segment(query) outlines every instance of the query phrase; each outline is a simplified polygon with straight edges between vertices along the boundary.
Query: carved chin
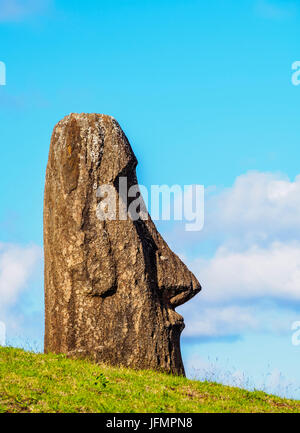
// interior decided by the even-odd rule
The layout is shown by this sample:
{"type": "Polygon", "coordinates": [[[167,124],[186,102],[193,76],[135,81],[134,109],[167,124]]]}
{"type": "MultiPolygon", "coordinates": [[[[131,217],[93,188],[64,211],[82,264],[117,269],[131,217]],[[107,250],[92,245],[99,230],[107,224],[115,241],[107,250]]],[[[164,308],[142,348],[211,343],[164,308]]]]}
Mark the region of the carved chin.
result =
{"type": "Polygon", "coordinates": [[[181,333],[181,332],[185,327],[184,318],[178,313],[172,309],[169,309],[168,314],[168,318],[169,320],[165,323],[165,327],[169,330],[174,330],[177,332],[181,333]]]}

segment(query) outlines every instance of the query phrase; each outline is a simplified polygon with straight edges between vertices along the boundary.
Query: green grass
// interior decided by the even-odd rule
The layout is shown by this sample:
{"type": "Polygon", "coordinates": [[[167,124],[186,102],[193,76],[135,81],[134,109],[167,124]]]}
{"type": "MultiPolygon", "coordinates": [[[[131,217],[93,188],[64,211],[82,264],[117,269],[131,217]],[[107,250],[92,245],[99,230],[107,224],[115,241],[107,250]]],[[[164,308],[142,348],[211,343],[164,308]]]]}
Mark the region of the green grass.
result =
{"type": "Polygon", "coordinates": [[[13,348],[0,348],[0,412],[109,412],[113,413],[148,412],[156,413],[171,412],[300,412],[300,401],[289,400],[269,395],[260,391],[252,392],[211,382],[201,382],[151,371],[139,371],[96,364],[85,360],[78,360],[68,359],[64,355],[42,354],[37,354],[13,348]]]}

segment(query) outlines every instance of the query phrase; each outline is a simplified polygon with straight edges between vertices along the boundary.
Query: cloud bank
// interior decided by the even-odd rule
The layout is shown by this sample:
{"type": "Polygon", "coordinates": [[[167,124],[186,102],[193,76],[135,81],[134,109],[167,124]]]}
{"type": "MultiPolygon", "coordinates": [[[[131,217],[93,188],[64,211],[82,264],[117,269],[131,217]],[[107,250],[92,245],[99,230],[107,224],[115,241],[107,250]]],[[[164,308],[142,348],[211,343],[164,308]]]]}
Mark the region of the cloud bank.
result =
{"type": "Polygon", "coordinates": [[[26,301],[22,303],[23,307],[18,306],[23,295],[30,300],[31,294],[27,293],[29,282],[31,282],[35,272],[41,265],[42,256],[42,252],[41,248],[35,245],[25,247],[17,245],[0,243],[0,321],[5,323],[8,332],[11,330],[20,332],[24,314],[24,308],[26,311],[26,301]]]}
{"type": "Polygon", "coordinates": [[[287,241],[297,239],[297,232],[300,228],[300,174],[292,182],[286,175],[253,171],[236,178],[233,186],[207,198],[206,203],[205,228],[204,235],[211,237],[215,235],[220,239],[233,242],[254,243],[265,245],[273,241],[280,240],[287,241]]]}
{"type": "Polygon", "coordinates": [[[195,243],[212,241],[217,245],[212,257],[189,260],[189,266],[197,276],[203,287],[203,292],[192,302],[182,307],[181,311],[186,316],[187,330],[184,335],[198,337],[218,337],[232,335],[240,335],[244,332],[267,331],[290,332],[290,321],[295,319],[295,311],[300,309],[300,175],[293,180],[281,174],[265,173],[254,171],[237,177],[232,187],[217,191],[210,188],[206,199],[205,220],[205,229],[194,238],[195,243]]]}
{"type": "Polygon", "coordinates": [[[269,297],[285,300],[291,300],[300,301],[300,242],[296,242],[291,244],[287,244],[280,242],[274,242],[268,247],[262,248],[255,245],[244,251],[239,252],[233,251],[226,247],[220,247],[212,259],[204,260],[199,259],[194,263],[193,267],[201,277],[204,287],[209,287],[203,298],[208,302],[221,302],[228,301],[228,299],[237,301],[242,300],[246,301],[252,299],[257,299],[269,297]]]}

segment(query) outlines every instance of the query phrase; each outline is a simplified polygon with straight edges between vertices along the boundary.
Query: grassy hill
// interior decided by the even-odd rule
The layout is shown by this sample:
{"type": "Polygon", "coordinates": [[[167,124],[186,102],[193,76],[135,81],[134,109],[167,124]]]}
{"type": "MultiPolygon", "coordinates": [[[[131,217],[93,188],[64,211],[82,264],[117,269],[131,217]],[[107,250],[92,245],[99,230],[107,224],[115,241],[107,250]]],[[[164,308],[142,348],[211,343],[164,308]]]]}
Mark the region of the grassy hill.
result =
{"type": "Polygon", "coordinates": [[[95,364],[84,360],[75,360],[69,359],[62,355],[50,355],[37,354],[13,348],[0,348],[0,412],[150,412],[154,413],[167,412],[300,412],[300,401],[286,400],[257,391],[251,392],[210,382],[200,382],[151,371],[138,371],[95,364]]]}

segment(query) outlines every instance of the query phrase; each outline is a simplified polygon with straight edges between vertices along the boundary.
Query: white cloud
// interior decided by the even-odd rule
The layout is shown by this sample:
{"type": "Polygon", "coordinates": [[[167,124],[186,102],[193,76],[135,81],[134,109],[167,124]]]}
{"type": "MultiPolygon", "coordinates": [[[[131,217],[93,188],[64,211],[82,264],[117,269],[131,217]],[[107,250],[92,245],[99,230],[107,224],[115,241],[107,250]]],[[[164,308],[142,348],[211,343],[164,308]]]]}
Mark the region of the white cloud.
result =
{"type": "Polygon", "coordinates": [[[186,317],[186,329],[184,335],[187,337],[221,337],[229,335],[237,335],[245,331],[254,330],[254,331],[258,329],[260,324],[258,319],[255,316],[253,309],[247,307],[243,307],[235,305],[229,306],[221,306],[207,307],[207,305],[199,302],[196,310],[194,304],[193,308],[182,308],[184,317],[186,317]]]}
{"type": "Polygon", "coordinates": [[[171,245],[176,246],[179,240],[182,247],[192,244],[201,243],[208,241],[217,246],[224,245],[233,249],[249,248],[253,245],[258,245],[264,247],[275,241],[289,242],[300,239],[300,175],[296,176],[294,180],[290,180],[286,175],[279,173],[267,173],[252,171],[237,177],[232,187],[220,189],[211,186],[205,187],[204,220],[204,227],[202,231],[187,233],[184,229],[184,223],[179,222],[172,225],[173,231],[166,236],[171,245]]]}
{"type": "Polygon", "coordinates": [[[24,19],[28,16],[38,14],[44,12],[48,8],[51,3],[51,0],[0,0],[0,21],[16,21],[24,19]]]}
{"type": "Polygon", "coordinates": [[[237,177],[232,187],[225,189],[220,193],[209,196],[206,201],[205,232],[207,236],[217,236],[233,240],[237,238],[251,243],[256,242],[264,243],[275,240],[295,239],[295,233],[300,240],[300,175],[296,176],[295,180],[291,181],[288,177],[281,174],[265,173],[254,171],[237,177]]]}
{"type": "Polygon", "coordinates": [[[276,242],[265,248],[253,246],[246,250],[241,252],[233,251],[224,246],[219,248],[214,256],[210,259],[205,260],[201,259],[196,260],[192,265],[193,269],[198,276],[205,288],[203,292],[202,300],[209,302],[223,302],[264,298],[268,297],[286,300],[291,300],[300,301],[300,243],[296,242],[288,244],[276,242]]]}
{"type": "Polygon", "coordinates": [[[6,319],[10,308],[14,306],[25,289],[28,282],[34,271],[37,264],[40,260],[42,256],[41,248],[35,245],[26,247],[22,247],[17,245],[7,244],[0,244],[0,320],[6,319]]]}
{"type": "Polygon", "coordinates": [[[224,302],[208,302],[200,295],[192,301],[180,307],[178,311],[185,319],[186,327],[183,334],[185,338],[217,338],[238,338],[243,335],[249,333],[257,333],[272,334],[278,336],[285,336],[291,339],[291,325],[294,321],[299,320],[299,310],[293,308],[288,304],[280,306],[274,301],[270,299],[258,299],[248,302],[242,302],[238,299],[230,298],[224,302]]]}

